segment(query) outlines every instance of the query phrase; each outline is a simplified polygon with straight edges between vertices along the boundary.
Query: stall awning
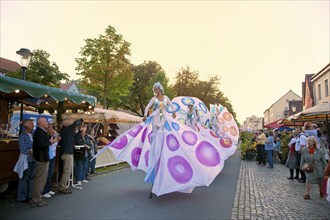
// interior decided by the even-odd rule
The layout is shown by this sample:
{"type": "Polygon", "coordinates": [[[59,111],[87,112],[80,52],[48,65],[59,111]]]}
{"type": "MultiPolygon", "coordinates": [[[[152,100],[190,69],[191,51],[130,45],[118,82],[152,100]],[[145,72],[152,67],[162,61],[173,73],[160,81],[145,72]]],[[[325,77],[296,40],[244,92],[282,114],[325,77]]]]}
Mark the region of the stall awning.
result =
{"type": "Polygon", "coordinates": [[[96,98],[92,96],[83,94],[70,92],[57,88],[46,86],[31,82],[5,76],[0,76],[0,98],[5,97],[6,99],[23,103],[27,105],[43,109],[50,109],[58,107],[58,103],[62,103],[65,110],[71,108],[88,110],[88,108],[94,107],[96,103],[96,98]]]}
{"type": "Polygon", "coordinates": [[[294,126],[294,123],[292,122],[287,121],[287,122],[282,124],[281,121],[282,123],[283,119],[278,119],[280,120],[277,120],[268,124],[264,125],[265,128],[269,128],[271,129],[276,128],[287,127],[294,126]]]}
{"type": "Polygon", "coordinates": [[[94,109],[93,113],[89,114],[81,113],[68,113],[62,114],[63,118],[71,118],[75,119],[82,118],[87,122],[95,122],[93,121],[101,122],[106,121],[110,123],[138,123],[142,122],[142,117],[140,117],[123,112],[119,111],[104,109],[98,108],[94,108],[94,109]]]}

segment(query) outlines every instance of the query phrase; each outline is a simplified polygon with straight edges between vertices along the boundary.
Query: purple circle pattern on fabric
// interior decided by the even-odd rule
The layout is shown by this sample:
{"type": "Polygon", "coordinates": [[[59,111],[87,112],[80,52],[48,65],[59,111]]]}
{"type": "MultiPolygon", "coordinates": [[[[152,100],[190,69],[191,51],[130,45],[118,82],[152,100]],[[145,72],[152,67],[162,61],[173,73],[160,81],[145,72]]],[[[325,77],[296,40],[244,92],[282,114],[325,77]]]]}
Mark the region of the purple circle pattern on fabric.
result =
{"type": "Polygon", "coordinates": [[[206,141],[203,141],[198,144],[198,145],[195,152],[197,160],[202,164],[208,167],[213,167],[218,165],[219,163],[220,165],[220,154],[216,150],[210,143],[206,141]]]}
{"type": "Polygon", "coordinates": [[[142,134],[141,139],[142,143],[144,143],[146,137],[147,131],[149,129],[145,128],[142,134]]]}
{"type": "Polygon", "coordinates": [[[148,135],[148,140],[150,144],[151,144],[153,137],[153,133],[151,131],[148,135]]]}
{"type": "Polygon", "coordinates": [[[117,149],[122,149],[127,145],[128,141],[127,137],[125,136],[124,136],[120,138],[116,143],[112,144],[112,148],[113,147],[117,149]]]}
{"type": "Polygon", "coordinates": [[[145,152],[144,157],[146,166],[148,167],[149,159],[149,150],[145,152]]]}
{"type": "Polygon", "coordinates": [[[184,131],[182,134],[182,138],[185,143],[189,145],[194,146],[196,144],[197,140],[197,135],[194,133],[190,131],[184,131]]]}
{"type": "Polygon", "coordinates": [[[192,179],[193,175],[193,171],[188,161],[181,156],[175,156],[170,158],[169,159],[167,165],[169,172],[172,177],[177,183],[184,184],[188,182],[192,179]]]}
{"type": "Polygon", "coordinates": [[[179,143],[177,139],[173,134],[169,134],[166,138],[166,142],[169,149],[169,150],[174,151],[178,149],[179,147],[179,143]]]}
{"type": "Polygon", "coordinates": [[[136,137],[143,127],[141,125],[137,125],[137,126],[130,130],[128,134],[134,137],[136,137]]]}
{"type": "Polygon", "coordinates": [[[133,149],[131,155],[131,161],[133,166],[137,167],[139,162],[142,149],[139,147],[137,147],[133,149]]]}

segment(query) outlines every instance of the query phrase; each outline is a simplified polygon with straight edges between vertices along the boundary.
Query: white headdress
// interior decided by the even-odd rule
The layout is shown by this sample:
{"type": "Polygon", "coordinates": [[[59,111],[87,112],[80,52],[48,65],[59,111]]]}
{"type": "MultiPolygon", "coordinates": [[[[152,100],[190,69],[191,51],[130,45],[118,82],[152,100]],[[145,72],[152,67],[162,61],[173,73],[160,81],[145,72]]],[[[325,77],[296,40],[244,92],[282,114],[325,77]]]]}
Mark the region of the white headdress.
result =
{"type": "Polygon", "coordinates": [[[156,87],[156,89],[160,89],[162,94],[164,95],[165,93],[164,94],[164,89],[160,83],[161,82],[158,82],[154,84],[153,89],[153,91],[156,87]]]}

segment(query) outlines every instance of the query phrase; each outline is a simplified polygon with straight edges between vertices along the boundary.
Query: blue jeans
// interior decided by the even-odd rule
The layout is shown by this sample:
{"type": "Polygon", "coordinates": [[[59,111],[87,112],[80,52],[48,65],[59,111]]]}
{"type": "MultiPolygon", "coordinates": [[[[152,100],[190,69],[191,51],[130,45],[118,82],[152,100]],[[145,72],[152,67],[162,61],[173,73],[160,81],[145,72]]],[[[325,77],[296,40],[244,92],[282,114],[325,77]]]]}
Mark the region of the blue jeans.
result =
{"type": "Polygon", "coordinates": [[[76,175],[77,181],[81,181],[85,179],[86,179],[85,173],[84,170],[84,159],[80,160],[79,158],[77,161],[76,159],[76,175]]]}
{"type": "Polygon", "coordinates": [[[269,167],[273,168],[273,150],[266,150],[268,162],[269,162],[269,167]]]}
{"type": "Polygon", "coordinates": [[[89,157],[87,157],[89,156],[85,157],[83,162],[85,177],[86,180],[89,172],[89,157]]]}
{"type": "Polygon", "coordinates": [[[54,172],[55,164],[55,157],[49,161],[49,168],[46,182],[43,192],[43,194],[49,193],[47,192],[51,191],[51,180],[54,172]]]}
{"type": "Polygon", "coordinates": [[[34,160],[33,162],[28,162],[28,169],[24,171],[22,179],[19,180],[18,185],[17,200],[19,201],[23,201],[27,199],[31,199],[32,197],[33,184],[35,175],[36,168],[34,160]]]}
{"type": "Polygon", "coordinates": [[[96,161],[96,157],[94,160],[90,161],[90,160],[92,157],[93,156],[89,157],[89,162],[90,172],[91,174],[95,174],[95,169],[96,161]]]}

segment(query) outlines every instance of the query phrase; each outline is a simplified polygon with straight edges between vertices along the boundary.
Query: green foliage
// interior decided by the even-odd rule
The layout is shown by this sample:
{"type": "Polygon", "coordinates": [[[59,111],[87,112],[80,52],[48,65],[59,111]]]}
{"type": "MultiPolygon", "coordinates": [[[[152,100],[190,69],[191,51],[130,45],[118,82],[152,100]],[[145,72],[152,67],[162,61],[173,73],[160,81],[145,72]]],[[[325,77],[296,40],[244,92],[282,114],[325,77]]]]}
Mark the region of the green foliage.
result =
{"type": "Polygon", "coordinates": [[[189,66],[185,68],[182,68],[177,72],[175,85],[173,85],[173,89],[177,96],[189,96],[196,97],[203,101],[207,105],[219,103],[228,109],[228,110],[233,116],[236,120],[236,114],[231,104],[229,99],[221,92],[219,88],[220,84],[220,78],[217,76],[210,76],[207,81],[199,80],[199,72],[191,70],[189,66]]]}
{"type": "Polygon", "coordinates": [[[288,145],[290,141],[291,134],[289,133],[282,132],[281,135],[281,145],[282,157],[285,161],[287,157],[289,152],[289,149],[288,145]]]}
{"type": "Polygon", "coordinates": [[[242,159],[246,159],[245,158],[247,154],[251,154],[255,153],[255,148],[253,140],[252,142],[253,136],[255,134],[246,131],[242,131],[240,134],[240,145],[239,149],[241,150],[242,159]]]}
{"type": "MultiPolygon", "coordinates": [[[[50,63],[49,59],[50,55],[48,52],[41,50],[38,49],[33,51],[33,55],[31,58],[29,66],[26,73],[26,80],[29,81],[48,86],[55,87],[59,87],[61,83],[62,80],[68,81],[69,79],[69,75],[60,71],[59,68],[55,62],[50,63]]],[[[13,73],[9,73],[6,75],[16,78],[22,79],[22,74],[20,69],[19,71],[13,73]]]]}
{"type": "Polygon", "coordinates": [[[130,43],[124,40],[122,35],[116,33],[115,28],[108,26],[105,31],[105,35],[100,35],[99,38],[89,39],[84,40],[86,44],[80,51],[81,58],[76,58],[78,75],[82,76],[80,85],[83,89],[87,90],[89,94],[94,94],[100,100],[101,100],[105,108],[112,107],[117,108],[122,102],[122,98],[129,95],[129,89],[133,81],[133,74],[130,62],[127,57],[131,54],[130,48],[130,43]]]}
{"type": "Polygon", "coordinates": [[[164,71],[161,66],[157,62],[151,61],[145,62],[137,66],[132,66],[132,70],[134,73],[134,82],[130,89],[130,94],[123,103],[123,108],[128,109],[137,114],[143,116],[145,108],[151,98],[154,96],[153,91],[153,86],[155,82],[160,82],[164,88],[166,94],[170,99],[174,97],[172,89],[169,85],[169,81],[164,71]]]}

